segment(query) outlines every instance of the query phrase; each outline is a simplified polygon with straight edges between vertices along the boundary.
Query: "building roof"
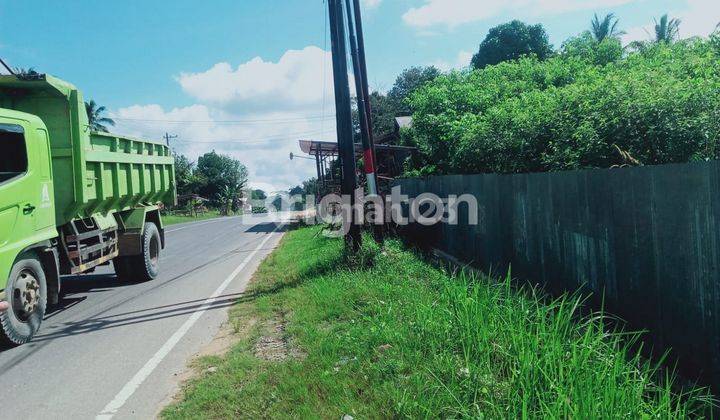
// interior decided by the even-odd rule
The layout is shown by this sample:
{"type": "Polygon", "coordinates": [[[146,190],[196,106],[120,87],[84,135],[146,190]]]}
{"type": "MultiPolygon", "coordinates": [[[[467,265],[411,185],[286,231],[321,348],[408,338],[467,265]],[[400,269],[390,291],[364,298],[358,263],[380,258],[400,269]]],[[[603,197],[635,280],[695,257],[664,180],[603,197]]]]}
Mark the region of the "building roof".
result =
{"type": "MultiPolygon", "coordinates": [[[[330,142],[307,140],[300,140],[299,142],[302,152],[313,156],[318,155],[331,156],[338,155],[339,151],[337,142],[330,142]]],[[[376,144],[375,147],[376,153],[381,152],[393,153],[398,152],[411,152],[417,149],[411,147],[380,144],[376,144]]],[[[359,154],[363,153],[363,147],[361,143],[355,143],[355,152],[359,154]]]]}
{"type": "Polygon", "coordinates": [[[413,120],[412,116],[403,116],[395,118],[395,121],[398,129],[411,128],[412,126],[413,120]]]}

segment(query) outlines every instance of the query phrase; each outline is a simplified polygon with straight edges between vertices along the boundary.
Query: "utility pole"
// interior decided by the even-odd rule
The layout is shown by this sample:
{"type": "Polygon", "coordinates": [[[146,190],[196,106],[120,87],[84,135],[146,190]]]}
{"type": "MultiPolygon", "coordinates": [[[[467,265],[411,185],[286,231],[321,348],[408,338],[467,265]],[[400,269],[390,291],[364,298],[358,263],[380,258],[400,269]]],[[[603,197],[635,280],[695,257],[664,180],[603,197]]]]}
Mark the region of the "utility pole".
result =
{"type": "Polygon", "coordinates": [[[346,215],[349,225],[349,230],[346,236],[346,246],[355,251],[359,249],[362,241],[359,223],[354,220],[354,210],[355,200],[354,193],[357,186],[357,180],[355,170],[355,153],[354,149],[350,93],[347,63],[346,36],[343,18],[343,9],[341,0],[328,0],[329,18],[331,33],[332,55],[335,96],[337,135],[339,146],[339,153],[342,166],[341,195],[350,197],[351,207],[346,215]]]}
{"type": "MultiPolygon", "coordinates": [[[[351,5],[351,0],[345,0],[352,59],[355,83],[358,101],[358,111],[361,135],[363,147],[363,160],[368,192],[369,197],[378,197],[378,192],[376,174],[376,168],[374,148],[372,141],[372,129],[370,109],[369,96],[366,91],[367,89],[366,77],[362,68],[363,62],[360,57],[358,41],[362,35],[356,28],[353,17],[353,8],[351,5]]],[[[376,242],[381,243],[383,239],[382,225],[373,225],[373,235],[376,242]]],[[[357,7],[354,18],[357,22],[361,22],[359,15],[360,11],[357,7]]],[[[383,209],[374,208],[375,214],[384,214],[383,209]]]]}
{"type": "Polygon", "coordinates": [[[178,136],[176,135],[170,135],[167,131],[163,137],[165,140],[168,147],[170,147],[170,140],[178,138],[178,136]]]}
{"type": "Polygon", "coordinates": [[[373,160],[377,165],[377,160],[374,139],[374,134],[372,130],[372,109],[370,99],[369,84],[368,79],[363,26],[361,9],[360,4],[360,0],[353,0],[354,6],[354,15],[356,24],[358,56],[360,66],[363,90],[363,94],[365,98],[365,106],[369,129],[369,137],[370,145],[373,156],[373,160]]]}

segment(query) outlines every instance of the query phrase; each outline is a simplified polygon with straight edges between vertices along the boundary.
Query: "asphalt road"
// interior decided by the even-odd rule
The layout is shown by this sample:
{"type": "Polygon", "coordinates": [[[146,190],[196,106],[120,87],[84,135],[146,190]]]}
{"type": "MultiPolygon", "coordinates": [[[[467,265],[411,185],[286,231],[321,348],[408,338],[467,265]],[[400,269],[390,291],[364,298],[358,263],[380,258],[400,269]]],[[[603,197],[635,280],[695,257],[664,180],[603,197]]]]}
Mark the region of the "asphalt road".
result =
{"type": "Polygon", "coordinates": [[[277,244],[281,236],[281,224],[265,219],[246,216],[166,227],[166,248],[161,257],[161,275],[151,283],[123,284],[116,280],[111,267],[102,267],[93,274],[63,278],[64,296],[59,306],[48,313],[39,333],[31,343],[0,352],[0,418],[30,419],[45,418],[81,419],[94,418],[152,418],[178,387],[177,375],[185,370],[186,362],[215,336],[223,322],[227,320],[227,309],[244,290],[252,274],[262,260],[277,244]]]}

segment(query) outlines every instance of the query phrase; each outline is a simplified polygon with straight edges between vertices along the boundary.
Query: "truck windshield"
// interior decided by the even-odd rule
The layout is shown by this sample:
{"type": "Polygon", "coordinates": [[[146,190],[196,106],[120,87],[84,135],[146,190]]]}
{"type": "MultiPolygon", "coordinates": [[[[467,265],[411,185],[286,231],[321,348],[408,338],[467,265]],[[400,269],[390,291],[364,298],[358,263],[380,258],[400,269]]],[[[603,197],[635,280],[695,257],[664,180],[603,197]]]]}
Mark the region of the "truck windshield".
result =
{"type": "Polygon", "coordinates": [[[4,183],[12,179],[21,175],[27,171],[28,160],[24,133],[22,127],[16,125],[0,124],[0,183],[4,183]]]}

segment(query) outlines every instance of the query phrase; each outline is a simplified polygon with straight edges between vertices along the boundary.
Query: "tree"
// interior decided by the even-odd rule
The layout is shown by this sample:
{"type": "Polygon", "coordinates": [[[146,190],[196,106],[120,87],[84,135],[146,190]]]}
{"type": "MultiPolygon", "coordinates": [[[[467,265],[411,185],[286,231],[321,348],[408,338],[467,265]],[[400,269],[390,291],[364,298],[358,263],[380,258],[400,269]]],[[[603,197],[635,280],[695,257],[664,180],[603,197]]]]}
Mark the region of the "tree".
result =
{"type": "Polygon", "coordinates": [[[655,18],[655,43],[664,43],[669,44],[675,41],[679,35],[679,27],[682,21],[676,18],[670,19],[668,14],[664,14],[659,21],[655,18]]]}
{"type": "Polygon", "coordinates": [[[302,211],[306,202],[306,194],[304,188],[299,185],[292,188],[288,191],[290,196],[293,200],[292,205],[292,211],[302,211]]]}
{"type": "Polygon", "coordinates": [[[182,195],[191,194],[196,192],[193,187],[196,183],[196,178],[194,174],[194,163],[185,156],[180,154],[174,153],[175,167],[175,176],[178,195],[182,195]]]}
{"type": "Polygon", "coordinates": [[[271,202],[271,205],[274,210],[278,212],[284,210],[283,205],[286,201],[283,197],[283,196],[279,194],[275,196],[271,202]]]}
{"type": "Polygon", "coordinates": [[[239,161],[229,156],[218,154],[213,150],[199,157],[197,164],[196,172],[204,177],[208,181],[199,189],[200,195],[207,198],[217,205],[221,204],[226,197],[228,190],[233,194],[236,202],[241,190],[246,185],[248,174],[246,167],[239,161]]]}
{"type": "Polygon", "coordinates": [[[393,132],[395,120],[398,110],[396,109],[395,102],[391,100],[385,95],[376,91],[371,93],[370,97],[372,121],[372,130],[376,139],[382,136],[393,132]]]}
{"type": "Polygon", "coordinates": [[[267,195],[263,190],[259,189],[255,189],[251,191],[251,199],[254,200],[263,200],[267,199],[267,195]]]}
{"type": "Polygon", "coordinates": [[[472,66],[477,69],[482,69],[488,66],[517,59],[523,56],[534,55],[539,59],[543,60],[551,56],[553,52],[547,33],[541,24],[529,25],[515,19],[514,21],[497,26],[491,29],[485,39],[480,45],[479,51],[474,56],[472,60],[472,66]]]}
{"type": "MultiPolygon", "coordinates": [[[[442,74],[436,67],[429,67],[414,67],[406,70],[399,76],[388,95],[375,91],[370,94],[372,125],[372,131],[376,139],[393,132],[395,128],[395,117],[412,114],[412,110],[407,101],[411,94],[424,85],[442,74]]],[[[353,112],[353,121],[355,133],[355,142],[361,142],[360,135],[359,116],[355,105],[353,112]]]]}
{"type": "Polygon", "coordinates": [[[591,23],[591,32],[596,42],[600,43],[607,39],[612,38],[616,39],[626,33],[618,30],[617,27],[619,21],[612,12],[605,16],[601,21],[596,13],[591,23]]]}
{"type": "Polygon", "coordinates": [[[586,31],[578,36],[570,38],[564,42],[561,48],[561,55],[564,57],[575,57],[580,58],[586,62],[601,66],[621,60],[623,56],[624,52],[621,41],[616,38],[605,38],[602,42],[597,42],[594,35],[590,31],[586,31]]]}
{"type": "Polygon", "coordinates": [[[388,98],[391,102],[391,106],[394,108],[395,116],[405,115],[409,115],[412,111],[406,100],[414,92],[419,88],[438,77],[442,74],[440,70],[433,66],[422,67],[416,66],[404,70],[397,78],[392,88],[388,94],[388,98]]]}
{"type": "Polygon", "coordinates": [[[115,126],[115,122],[113,119],[106,117],[101,116],[106,110],[106,106],[100,106],[93,100],[88,101],[90,102],[85,102],[85,106],[89,124],[91,131],[102,132],[108,133],[109,131],[106,125],[115,126]]]}
{"type": "MultiPolygon", "coordinates": [[[[712,40],[697,39],[691,42],[655,43],[645,53],[625,55],[617,61],[601,68],[588,61],[565,53],[541,62],[534,58],[526,58],[476,71],[444,75],[410,97],[415,110],[411,135],[419,156],[408,169],[417,174],[512,173],[659,164],[720,159],[720,96],[716,93],[720,82],[720,50],[712,40]]],[[[605,39],[602,44],[618,41],[605,39]]],[[[594,43],[589,33],[587,39],[594,43]]]]}
{"type": "Polygon", "coordinates": [[[196,170],[195,163],[185,156],[181,154],[174,153],[173,155],[175,160],[175,176],[178,195],[199,194],[200,190],[208,181],[196,170]]]}

